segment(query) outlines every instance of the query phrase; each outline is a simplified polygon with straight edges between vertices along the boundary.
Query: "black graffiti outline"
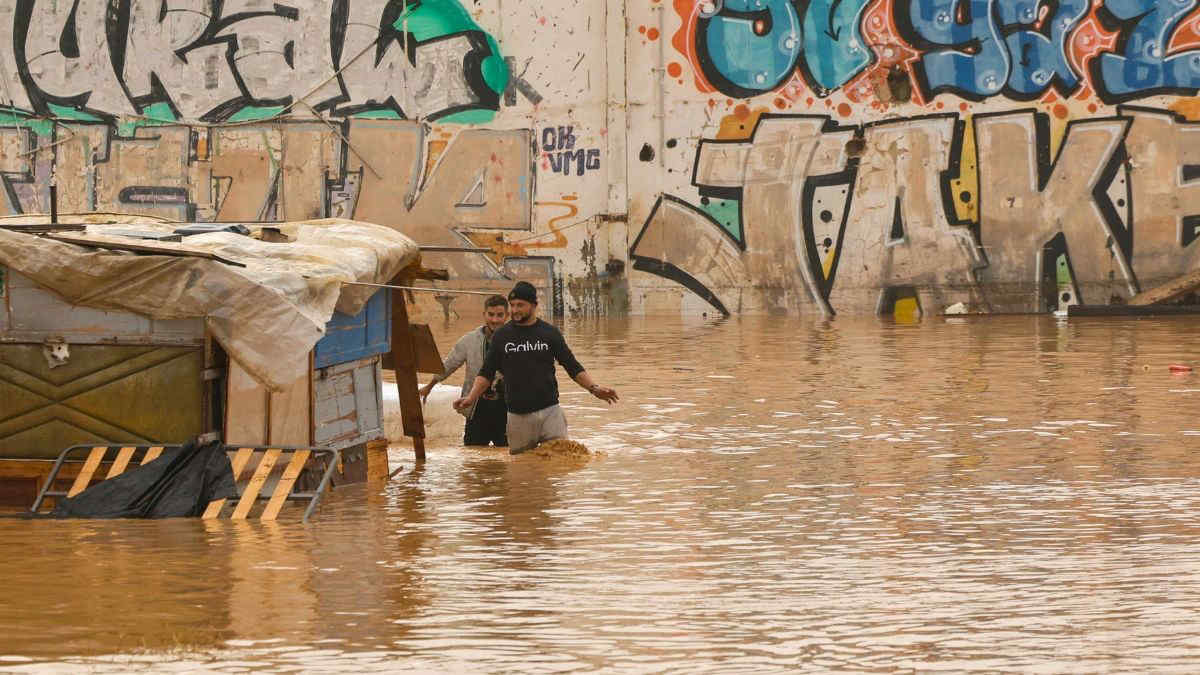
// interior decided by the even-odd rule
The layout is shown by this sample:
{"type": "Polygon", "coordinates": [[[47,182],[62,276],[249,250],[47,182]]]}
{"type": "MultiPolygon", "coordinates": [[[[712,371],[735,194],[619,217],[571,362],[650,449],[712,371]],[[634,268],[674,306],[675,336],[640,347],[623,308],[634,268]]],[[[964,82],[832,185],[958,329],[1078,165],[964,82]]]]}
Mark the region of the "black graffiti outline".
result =
{"type": "MultiPolygon", "coordinates": [[[[1136,122],[1135,113],[1169,117],[1175,125],[1196,128],[1200,128],[1200,122],[1191,121],[1187,117],[1169,109],[1159,109],[1143,106],[1123,104],[1117,106],[1117,117],[1130,114],[1131,126],[1136,122]]],[[[1186,248],[1200,238],[1200,213],[1182,216],[1180,225],[1183,229],[1178,242],[1181,248],[1186,248]]],[[[1200,165],[1192,164],[1179,165],[1179,179],[1184,182],[1200,180],[1200,165]]],[[[1135,191],[1130,189],[1127,197],[1128,203],[1129,222],[1134,225],[1133,220],[1135,191]]],[[[1133,257],[1134,238],[1131,226],[1129,251],[1131,261],[1133,257]]],[[[1124,163],[1127,181],[1131,181],[1129,164],[1127,156],[1124,163]]],[[[1128,151],[1122,142],[1122,150],[1128,151]]]]}
{"type": "MultiPolygon", "coordinates": [[[[722,74],[715,66],[706,39],[709,24],[718,17],[733,18],[753,22],[762,20],[765,34],[757,37],[763,38],[772,31],[774,22],[769,9],[745,11],[729,9],[719,5],[719,11],[711,17],[701,16],[697,18],[693,43],[701,70],[707,81],[719,91],[734,98],[751,98],[776,89],[789,79],[795,71],[798,62],[803,56],[802,48],[784,76],[777,81],[758,90],[748,89],[734,83],[722,74]]],[[[787,0],[802,22],[803,16],[797,6],[797,0],[787,0]]]]}
{"type": "MultiPolygon", "coordinates": [[[[270,98],[255,97],[237,64],[239,41],[235,26],[240,22],[258,17],[276,17],[283,20],[299,21],[302,8],[276,1],[269,10],[245,11],[223,16],[224,0],[210,0],[206,27],[196,38],[174,50],[174,55],[186,63],[190,53],[202,48],[224,46],[224,65],[238,90],[238,94],[208,109],[199,119],[206,122],[222,122],[248,106],[269,107],[293,105],[298,99],[293,95],[270,98]],[[219,34],[232,28],[233,34],[219,34]]],[[[493,91],[483,78],[481,66],[484,59],[495,56],[483,30],[467,30],[420,41],[384,23],[393,15],[398,16],[407,7],[419,7],[419,0],[391,0],[380,13],[381,29],[374,41],[377,66],[392,41],[406,48],[408,61],[415,67],[418,48],[442,40],[465,37],[472,48],[463,58],[463,76],[476,101],[440,110],[426,117],[431,121],[468,110],[499,110],[501,93],[493,91]]],[[[112,124],[121,114],[88,106],[95,89],[69,96],[46,93],[37,85],[31,73],[26,44],[38,0],[15,0],[12,42],[17,73],[35,114],[52,116],[51,104],[73,109],[112,124]]],[[[104,27],[106,47],[113,74],[125,97],[137,111],[158,103],[166,104],[178,121],[184,119],[171,93],[156,73],[149,73],[148,93],[134,96],[125,75],[130,25],[134,0],[109,0],[105,7],[104,27]]],[[[339,116],[349,116],[370,111],[391,110],[404,120],[410,117],[392,96],[381,102],[370,101],[350,106],[340,105],[351,100],[343,75],[339,73],[336,79],[341,93],[313,104],[313,109],[339,116]]],[[[335,0],[330,8],[330,57],[334,68],[339,70],[350,0],[335,0]]],[[[79,51],[74,22],[79,0],[75,0],[59,35],[60,52],[69,59],[79,51]]],[[[281,55],[290,66],[294,57],[295,41],[289,41],[281,55]]],[[[158,16],[160,24],[171,10],[164,0],[158,16]]]]}
{"type": "MultiPolygon", "coordinates": [[[[89,110],[85,106],[93,91],[67,97],[51,95],[41,90],[34,81],[28,65],[26,46],[31,20],[37,0],[16,0],[13,21],[13,42],[14,60],[21,83],[25,88],[27,97],[34,112],[40,115],[49,115],[51,111],[48,104],[52,103],[78,109],[108,119],[113,119],[111,113],[89,110]]],[[[77,0],[71,12],[72,19],[77,6],[77,0]]],[[[67,23],[74,23],[69,18],[67,23]]],[[[60,34],[60,45],[63,39],[60,34]]]]}
{"type": "MultiPolygon", "coordinates": [[[[463,58],[463,79],[476,97],[476,102],[446,108],[423,118],[432,121],[461,112],[481,109],[499,111],[502,93],[490,89],[483,77],[481,65],[486,58],[500,55],[493,52],[488,42],[486,33],[478,30],[466,30],[418,41],[410,31],[406,33],[395,28],[393,23],[406,8],[418,8],[421,0],[390,0],[381,13],[379,31],[373,42],[376,47],[374,65],[377,67],[394,43],[404,50],[410,64],[415,68],[418,48],[441,41],[465,37],[472,48],[463,58]]],[[[331,8],[330,31],[330,51],[332,67],[338,72],[336,80],[341,93],[314,105],[314,109],[336,116],[349,117],[356,114],[389,109],[402,119],[412,119],[392,95],[381,102],[367,102],[346,106],[341,105],[352,100],[343,74],[341,61],[344,57],[345,34],[349,24],[349,0],[333,0],[331,8]]]]}
{"type": "MultiPolygon", "coordinates": [[[[733,243],[739,250],[744,252],[747,248],[746,230],[744,212],[743,187],[717,187],[704,185],[698,182],[698,177],[702,148],[706,145],[735,145],[753,143],[753,137],[758,128],[757,123],[749,136],[745,138],[729,139],[701,139],[695,150],[690,184],[697,188],[698,194],[703,198],[729,200],[736,200],[738,207],[737,215],[738,219],[740,236],[736,236],[709,214],[700,210],[710,220],[716,224],[725,237],[733,243]]],[[[692,209],[696,207],[689,205],[692,209]]]]}
{"type": "MultiPolygon", "coordinates": [[[[239,95],[212,107],[200,117],[200,121],[217,122],[225,120],[246,106],[269,106],[288,105],[293,101],[291,96],[272,99],[257,98],[251,92],[236,62],[238,43],[238,35],[218,35],[223,31],[244,20],[262,17],[275,17],[298,22],[301,11],[296,7],[274,2],[271,10],[239,12],[226,16],[221,15],[225,0],[212,0],[205,28],[196,39],[174,50],[174,54],[186,64],[189,53],[201,48],[225,45],[225,65],[239,91],[239,95]]],[[[140,110],[157,103],[165,103],[177,119],[184,119],[170,92],[156,73],[150,73],[149,94],[134,96],[125,77],[126,52],[130,38],[129,31],[133,0],[110,0],[106,10],[105,28],[108,53],[115,78],[125,96],[136,109],[140,110]]],[[[113,120],[118,116],[108,111],[95,110],[84,107],[86,99],[73,107],[107,120],[113,120]]],[[[23,72],[22,78],[32,103],[34,98],[45,95],[30,79],[27,83],[23,72]]],[[[160,25],[170,11],[164,0],[159,12],[160,25]]],[[[27,64],[21,56],[17,61],[18,71],[28,71],[27,64]]],[[[25,36],[17,35],[15,43],[23,49],[25,36]]],[[[37,0],[17,0],[32,4],[37,0]]],[[[23,30],[28,31],[27,16],[23,30]]],[[[35,111],[48,112],[35,106],[35,111]]]]}
{"type": "Polygon", "coordinates": [[[643,271],[675,282],[691,291],[726,316],[730,315],[729,311],[716,295],[700,281],[684,270],[667,261],[635,254],[641,240],[646,234],[648,225],[654,218],[664,201],[671,201],[708,221],[710,225],[722,231],[726,231],[717,221],[708,214],[684,200],[663,192],[656,201],[643,227],[629,249],[629,254],[635,270],[643,271]]]}

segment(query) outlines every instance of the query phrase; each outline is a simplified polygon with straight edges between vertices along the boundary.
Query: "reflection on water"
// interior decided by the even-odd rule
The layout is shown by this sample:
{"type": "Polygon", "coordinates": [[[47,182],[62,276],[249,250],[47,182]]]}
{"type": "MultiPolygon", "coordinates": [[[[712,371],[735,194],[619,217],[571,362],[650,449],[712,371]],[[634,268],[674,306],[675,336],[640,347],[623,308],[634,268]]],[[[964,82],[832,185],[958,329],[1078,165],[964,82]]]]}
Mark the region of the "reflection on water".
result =
{"type": "MultiPolygon", "coordinates": [[[[1058,671],[1193,669],[1200,661],[1200,467],[1193,456],[1200,431],[1200,377],[1169,374],[1171,362],[1195,363],[1197,324],[1187,319],[1124,321],[999,317],[926,321],[912,326],[853,319],[643,320],[571,323],[567,338],[598,381],[618,387],[623,401],[610,409],[567,382],[562,386],[573,435],[599,453],[589,462],[521,457],[434,441],[427,464],[414,467],[408,449],[394,448],[392,461],[405,467],[387,486],[343,488],[328,499],[313,524],[162,522],[0,522],[6,598],[0,605],[0,670],[163,668],[226,670],[291,667],[331,670],[661,670],[910,669],[1058,671]]],[[[439,343],[448,344],[471,324],[439,326],[439,343]]]]}

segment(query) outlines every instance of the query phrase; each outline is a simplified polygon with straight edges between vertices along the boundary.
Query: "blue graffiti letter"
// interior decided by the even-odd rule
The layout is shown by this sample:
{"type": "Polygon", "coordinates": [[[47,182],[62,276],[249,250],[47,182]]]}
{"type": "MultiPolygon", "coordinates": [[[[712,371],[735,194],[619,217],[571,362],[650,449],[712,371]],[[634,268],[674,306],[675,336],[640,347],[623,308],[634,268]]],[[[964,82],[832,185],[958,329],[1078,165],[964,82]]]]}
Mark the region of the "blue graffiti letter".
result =
{"type": "Polygon", "coordinates": [[[707,79],[721,92],[733,97],[748,98],[774,89],[787,80],[795,68],[802,50],[801,28],[798,15],[790,0],[706,0],[702,5],[696,31],[696,45],[702,70],[707,79]]]}
{"type": "Polygon", "coordinates": [[[1118,102],[1153,94],[1169,93],[1191,95],[1200,89],[1200,50],[1187,50],[1166,58],[1167,47],[1177,24],[1195,8],[1198,0],[1106,0],[1100,16],[1107,24],[1116,23],[1122,28],[1117,44],[1122,48],[1120,54],[1103,53],[1094,66],[1098,92],[1106,102],[1118,102]]]}
{"type": "Polygon", "coordinates": [[[823,96],[843,85],[874,62],[874,52],[867,48],[860,28],[861,16],[869,0],[812,0],[808,6],[804,19],[804,73],[816,93],[823,96]]]}
{"type": "Polygon", "coordinates": [[[1040,96],[1053,84],[1065,95],[1072,93],[1080,85],[1079,77],[1070,67],[1067,55],[1067,39],[1089,10],[1089,0],[1061,0],[1057,4],[1043,0],[1011,0],[996,4],[999,22],[1007,30],[1012,25],[1033,26],[1039,23],[1040,17],[1039,7],[1048,5],[1049,14],[1042,23],[1041,30],[1023,28],[1007,34],[1006,41],[1011,61],[1011,68],[1008,84],[1014,96],[1022,98],[1035,98],[1040,96]]]}
{"type": "Polygon", "coordinates": [[[920,49],[927,50],[918,67],[918,80],[931,94],[947,91],[976,100],[1001,93],[1009,78],[1010,57],[993,12],[993,0],[896,0],[896,18],[906,38],[920,49]]]}

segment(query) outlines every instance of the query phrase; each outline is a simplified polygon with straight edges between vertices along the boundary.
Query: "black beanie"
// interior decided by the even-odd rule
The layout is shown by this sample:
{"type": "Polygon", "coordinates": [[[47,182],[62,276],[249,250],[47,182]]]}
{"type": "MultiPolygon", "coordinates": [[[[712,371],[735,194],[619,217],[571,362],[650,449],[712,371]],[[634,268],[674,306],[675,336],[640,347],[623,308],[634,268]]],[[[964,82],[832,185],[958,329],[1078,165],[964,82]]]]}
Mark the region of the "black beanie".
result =
{"type": "Polygon", "coordinates": [[[508,295],[509,300],[517,299],[529,302],[533,304],[537,304],[537,293],[535,287],[528,282],[524,281],[517,282],[508,295]]]}

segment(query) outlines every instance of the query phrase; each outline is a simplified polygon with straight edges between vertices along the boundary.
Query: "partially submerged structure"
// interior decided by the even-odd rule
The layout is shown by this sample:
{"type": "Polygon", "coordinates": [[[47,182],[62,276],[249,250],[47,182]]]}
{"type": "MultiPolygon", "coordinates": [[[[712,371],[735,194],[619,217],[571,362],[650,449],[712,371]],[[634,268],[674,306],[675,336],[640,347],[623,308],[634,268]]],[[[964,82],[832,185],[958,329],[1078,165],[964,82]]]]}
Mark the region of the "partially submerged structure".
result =
{"type": "MultiPolygon", "coordinates": [[[[283,447],[322,446],[342,451],[334,481],[356,481],[388,472],[381,394],[385,354],[396,370],[405,412],[405,431],[423,457],[423,426],[415,387],[418,360],[441,366],[427,328],[416,333],[423,343],[417,350],[402,294],[379,285],[403,285],[431,274],[421,269],[419,245],[390,228],[339,219],[246,225],[166,223],[144,218],[122,218],[121,222],[52,224],[34,219],[0,221],[0,502],[28,506],[42,487],[60,450],[78,444],[151,446],[182,443],[190,438],[218,439],[235,446],[283,447]]],[[[70,484],[80,469],[62,468],[56,478],[70,484]]]]}

